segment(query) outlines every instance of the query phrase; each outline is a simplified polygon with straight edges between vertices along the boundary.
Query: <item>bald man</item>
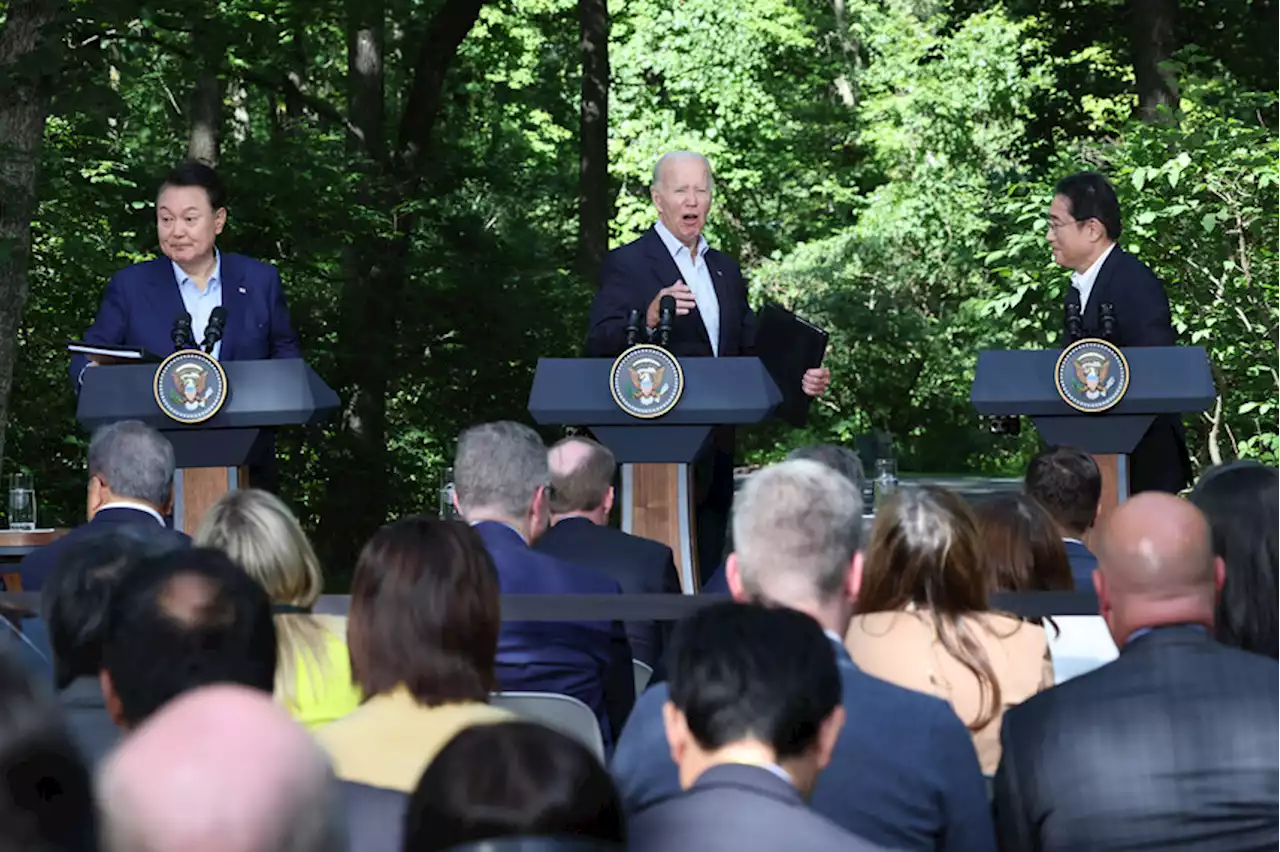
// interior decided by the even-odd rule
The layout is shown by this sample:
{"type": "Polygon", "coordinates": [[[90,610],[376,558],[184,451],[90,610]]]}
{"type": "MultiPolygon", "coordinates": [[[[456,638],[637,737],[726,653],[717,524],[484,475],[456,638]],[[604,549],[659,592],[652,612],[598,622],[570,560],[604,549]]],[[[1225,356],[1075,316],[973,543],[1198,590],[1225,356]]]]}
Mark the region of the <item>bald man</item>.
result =
{"type": "Polygon", "coordinates": [[[347,848],[336,785],[323,751],[267,694],[240,686],[222,685],[201,688],[174,699],[129,736],[101,767],[98,788],[106,829],[104,835],[108,852],[341,852],[347,848]]]}
{"type": "Polygon", "coordinates": [[[1278,733],[1280,681],[1275,660],[1221,645],[1212,639],[1215,602],[1223,580],[1223,562],[1213,556],[1209,525],[1193,504],[1169,494],[1147,491],[1120,505],[1100,531],[1095,584],[1102,614],[1121,652],[1118,660],[1043,693],[1006,712],[1002,728],[1003,757],[995,779],[994,805],[1002,850],[1244,850],[1275,849],[1280,842],[1278,733]]]}
{"type": "MultiPolygon", "coordinates": [[[[557,442],[548,453],[553,485],[550,498],[552,525],[535,544],[536,549],[565,560],[591,568],[616,580],[624,594],[680,594],[681,588],[671,549],[664,544],[625,533],[609,525],[609,517],[614,501],[613,481],[617,466],[613,455],[606,447],[588,438],[572,437],[557,442]]],[[[625,625],[633,657],[653,667],[662,656],[666,628],[652,622],[633,622],[625,625]]]]}

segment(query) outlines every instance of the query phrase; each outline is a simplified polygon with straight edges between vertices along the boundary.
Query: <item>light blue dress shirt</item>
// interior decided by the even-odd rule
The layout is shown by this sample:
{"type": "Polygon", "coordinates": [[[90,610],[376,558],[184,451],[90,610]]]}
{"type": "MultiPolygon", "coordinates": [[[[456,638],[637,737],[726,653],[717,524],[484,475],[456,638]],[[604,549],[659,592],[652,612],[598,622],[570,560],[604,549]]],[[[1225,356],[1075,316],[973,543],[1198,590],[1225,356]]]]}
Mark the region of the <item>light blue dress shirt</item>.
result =
{"type": "MultiPolygon", "coordinates": [[[[176,262],[171,262],[184,307],[191,316],[192,324],[193,344],[197,347],[201,346],[208,323],[213,310],[222,305],[221,260],[220,252],[215,249],[215,266],[203,292],[199,290],[195,283],[176,262]]],[[[212,357],[218,359],[220,355],[221,340],[213,348],[212,357]]]]}
{"type": "Polygon", "coordinates": [[[700,234],[695,254],[676,238],[660,220],[654,227],[679,269],[683,280],[693,293],[701,317],[711,343],[713,354],[718,355],[720,320],[719,304],[706,258],[709,247],[705,239],[700,234]]]}

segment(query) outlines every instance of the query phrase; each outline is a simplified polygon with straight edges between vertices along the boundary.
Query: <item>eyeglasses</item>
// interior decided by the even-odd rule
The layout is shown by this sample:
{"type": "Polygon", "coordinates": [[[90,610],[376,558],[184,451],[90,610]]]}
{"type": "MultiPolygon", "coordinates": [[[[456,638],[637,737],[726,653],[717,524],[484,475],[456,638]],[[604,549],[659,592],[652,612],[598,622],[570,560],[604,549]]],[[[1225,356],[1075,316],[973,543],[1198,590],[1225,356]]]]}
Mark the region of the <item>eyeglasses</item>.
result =
{"type": "Polygon", "coordinates": [[[1080,225],[1092,221],[1088,219],[1083,220],[1073,219],[1066,222],[1055,222],[1052,220],[1047,220],[1046,225],[1047,229],[1055,234],[1061,229],[1069,225],[1080,225]]]}

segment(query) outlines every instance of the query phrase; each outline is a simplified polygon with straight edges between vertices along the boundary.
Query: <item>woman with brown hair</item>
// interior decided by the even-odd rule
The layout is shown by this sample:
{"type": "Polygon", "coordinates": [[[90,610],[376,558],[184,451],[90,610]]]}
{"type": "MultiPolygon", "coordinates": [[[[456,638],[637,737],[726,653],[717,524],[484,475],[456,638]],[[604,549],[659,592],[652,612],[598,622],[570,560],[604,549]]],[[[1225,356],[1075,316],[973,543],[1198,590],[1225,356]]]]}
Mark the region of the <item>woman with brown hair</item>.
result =
{"type": "Polygon", "coordinates": [[[1010,492],[984,499],[973,508],[986,556],[985,560],[990,592],[1074,591],[1074,581],[1066,550],[1052,519],[1041,506],[1025,494],[1010,492]]]}
{"type": "Polygon", "coordinates": [[[876,515],[857,602],[857,611],[846,636],[846,645],[855,664],[873,676],[948,700],[972,733],[983,773],[994,773],[1000,758],[999,730],[1004,711],[1052,684],[1052,670],[1047,657],[1047,641],[1043,628],[988,609],[989,584],[981,539],[971,511],[958,495],[941,488],[902,489],[876,515]]]}
{"type": "Polygon", "coordinates": [[[383,526],[364,547],[357,562],[348,617],[348,641],[353,677],[369,699],[350,715],[316,731],[317,740],[328,751],[339,779],[411,793],[426,766],[452,737],[468,726],[510,720],[513,715],[488,705],[488,697],[496,682],[494,669],[500,623],[498,574],[477,533],[463,522],[414,517],[383,526]]]}

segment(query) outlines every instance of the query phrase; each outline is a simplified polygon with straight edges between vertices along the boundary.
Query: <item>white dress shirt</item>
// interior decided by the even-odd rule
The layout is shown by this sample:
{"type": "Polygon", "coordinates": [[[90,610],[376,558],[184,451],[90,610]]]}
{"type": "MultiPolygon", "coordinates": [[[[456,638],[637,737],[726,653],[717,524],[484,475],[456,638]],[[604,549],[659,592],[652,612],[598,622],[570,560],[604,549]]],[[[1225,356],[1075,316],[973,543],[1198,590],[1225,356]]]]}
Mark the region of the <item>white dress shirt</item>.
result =
{"type": "Polygon", "coordinates": [[[709,338],[714,355],[718,355],[720,319],[719,304],[706,260],[709,245],[700,234],[695,253],[691,253],[689,249],[675,237],[660,220],[655,228],[679,269],[683,280],[693,293],[701,317],[709,338]]]}
{"type": "Polygon", "coordinates": [[[1115,247],[1115,243],[1112,243],[1094,262],[1083,274],[1075,272],[1071,273],[1071,285],[1079,292],[1081,312],[1082,316],[1097,277],[1104,262],[1115,247]]]}
{"type": "Polygon", "coordinates": [[[105,504],[98,509],[99,512],[111,509],[118,509],[123,508],[143,512],[150,515],[162,526],[166,526],[163,516],[157,511],[151,507],[140,503],[118,501],[105,504]]]}
{"type": "MultiPolygon", "coordinates": [[[[191,316],[192,322],[193,345],[199,347],[203,341],[205,331],[214,308],[222,306],[221,265],[221,254],[215,248],[215,266],[203,292],[198,288],[193,279],[175,262],[171,261],[181,297],[185,308],[191,316]]],[[[214,359],[219,359],[221,344],[220,340],[215,345],[211,354],[214,359]]]]}

